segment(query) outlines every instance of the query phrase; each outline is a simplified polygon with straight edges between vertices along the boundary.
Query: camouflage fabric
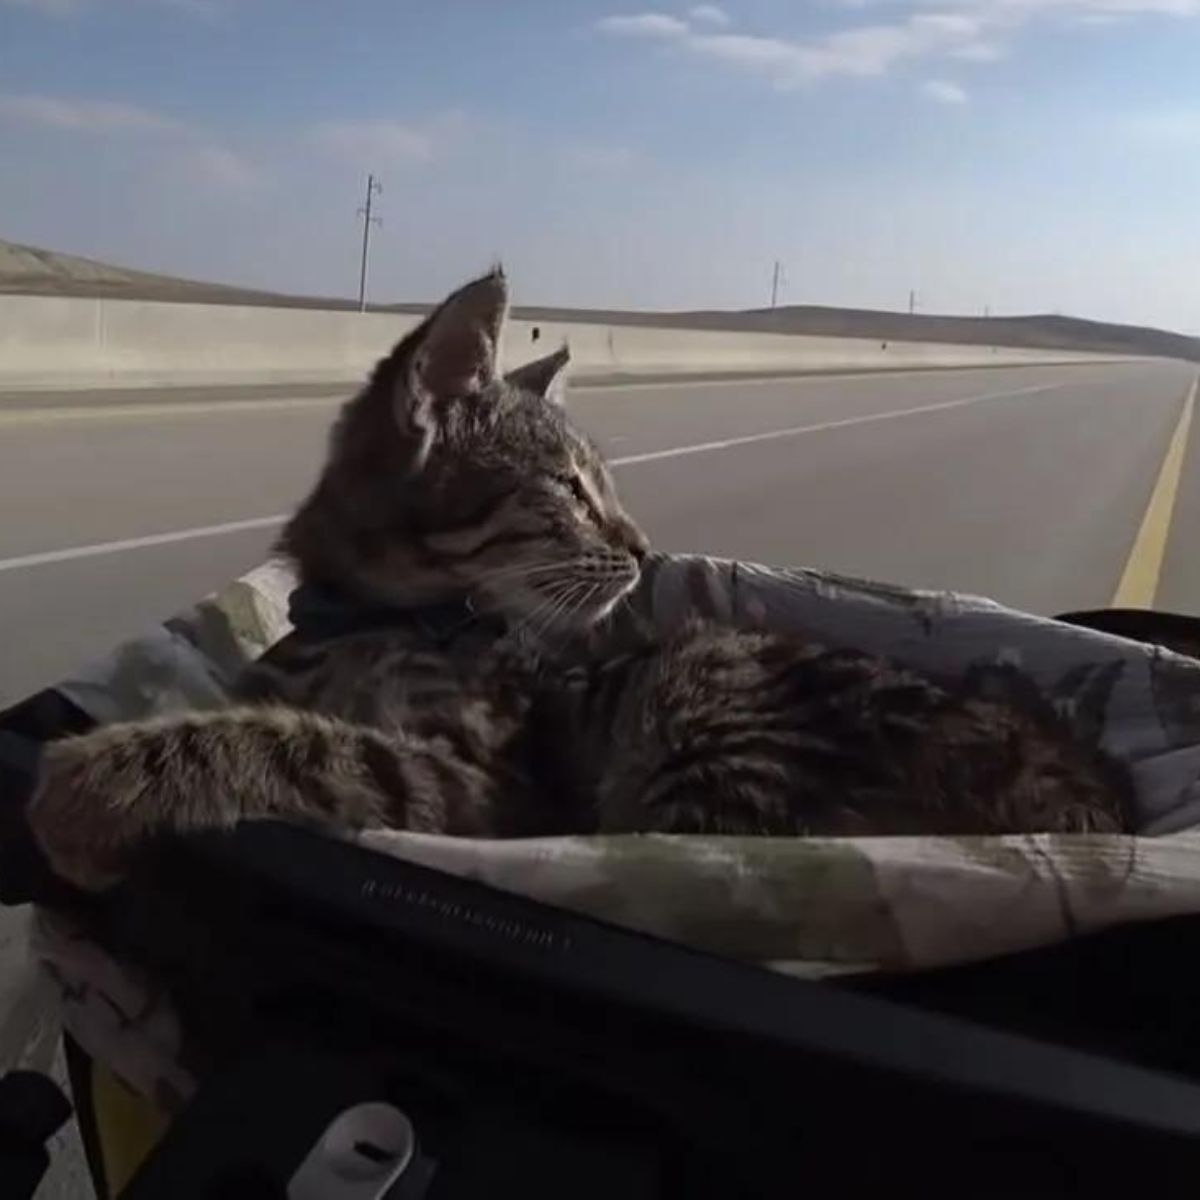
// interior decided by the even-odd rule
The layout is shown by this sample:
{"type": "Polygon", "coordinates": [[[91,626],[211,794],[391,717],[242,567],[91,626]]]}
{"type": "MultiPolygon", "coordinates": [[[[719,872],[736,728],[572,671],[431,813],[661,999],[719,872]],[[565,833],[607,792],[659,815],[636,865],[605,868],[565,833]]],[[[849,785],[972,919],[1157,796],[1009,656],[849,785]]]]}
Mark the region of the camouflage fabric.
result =
{"type": "MultiPolygon", "coordinates": [[[[644,626],[670,627],[690,616],[794,631],[826,645],[865,648],[948,678],[982,665],[1004,665],[1014,687],[1065,715],[1081,738],[1094,739],[1130,765],[1142,834],[1135,837],[1062,835],[991,838],[751,839],[630,836],[482,842],[375,831],[360,837],[367,846],[689,945],[794,974],[920,968],[972,959],[1048,943],[1116,923],[1200,911],[1200,833],[1186,832],[1200,820],[1200,660],[1023,614],[974,597],[899,589],[809,570],[769,568],[696,557],[661,558],[648,564],[640,590],[603,636],[618,643],[644,626]]],[[[269,563],[59,686],[58,691],[100,722],[220,703],[233,673],[288,632],[286,601],[293,582],[283,565],[269,563]]],[[[61,921],[41,916],[35,950],[57,982],[70,1028],[80,1042],[146,1095],[187,1093],[188,1081],[175,1063],[179,1034],[154,989],[88,949],[61,921]]]]}

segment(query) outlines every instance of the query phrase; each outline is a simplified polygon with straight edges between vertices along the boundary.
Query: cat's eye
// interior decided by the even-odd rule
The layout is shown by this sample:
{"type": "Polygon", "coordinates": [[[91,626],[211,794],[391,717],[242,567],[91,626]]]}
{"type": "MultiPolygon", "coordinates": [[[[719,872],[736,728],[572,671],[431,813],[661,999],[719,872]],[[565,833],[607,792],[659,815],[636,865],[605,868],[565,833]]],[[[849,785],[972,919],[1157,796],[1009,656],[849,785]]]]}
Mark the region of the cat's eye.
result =
{"type": "Polygon", "coordinates": [[[602,520],[600,512],[593,497],[589,491],[578,473],[558,475],[555,481],[568,491],[574,500],[583,510],[589,519],[598,523],[602,520]]]}
{"type": "Polygon", "coordinates": [[[575,474],[564,474],[555,477],[557,482],[569,491],[575,500],[591,509],[591,499],[579,475],[575,474]]]}

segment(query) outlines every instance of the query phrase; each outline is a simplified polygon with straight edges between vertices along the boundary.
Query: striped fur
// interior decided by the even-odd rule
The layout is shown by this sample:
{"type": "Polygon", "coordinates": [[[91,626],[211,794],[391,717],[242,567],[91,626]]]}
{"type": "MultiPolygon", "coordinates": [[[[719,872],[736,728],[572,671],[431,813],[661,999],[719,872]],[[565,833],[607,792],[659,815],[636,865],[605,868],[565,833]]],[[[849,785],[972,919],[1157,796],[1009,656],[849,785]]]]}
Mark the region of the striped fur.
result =
{"type": "Polygon", "coordinates": [[[568,422],[564,409],[550,397],[568,358],[565,349],[501,378],[494,369],[506,298],[503,276],[494,273],[454,295],[380,364],[366,390],[346,408],[331,437],[328,460],[316,487],[286,528],[282,544],[308,581],[327,584],[373,604],[413,607],[469,597],[479,611],[497,612],[515,621],[592,623],[634,586],[647,541],[620,506],[607,467],[595,446],[568,422]]]}
{"type": "Polygon", "coordinates": [[[1077,740],[1049,707],[992,679],[946,686],[878,659],[770,634],[695,626],[628,652],[564,667],[550,651],[563,634],[593,628],[636,585],[647,542],[619,504],[608,470],[595,447],[568,423],[555,390],[568,356],[564,350],[501,378],[496,365],[507,299],[503,276],[495,272],[454,294],[384,360],[335,425],[324,472],[283,533],[282,546],[306,583],[333,589],[374,609],[461,602],[508,625],[503,638],[470,626],[437,640],[414,624],[339,637],[319,646],[286,640],[241,680],[238,709],[106,729],[50,747],[28,816],[35,835],[58,873],[84,887],[100,887],[122,874],[134,849],[160,835],[231,826],[241,819],[275,817],[345,828],[372,824],[485,838],[601,831],[798,835],[1121,829],[1127,827],[1128,782],[1113,762],[1077,740]]]}
{"type": "Polygon", "coordinates": [[[1002,678],[999,690],[974,677],[955,689],[878,658],[849,651],[828,651],[776,634],[696,627],[581,677],[565,740],[575,746],[596,811],[596,828],[609,832],[657,832],[787,836],[952,835],[1037,831],[1118,832],[1127,826],[1128,783],[1121,769],[1093,748],[1080,744],[1050,706],[1017,696],[1002,678]]]}

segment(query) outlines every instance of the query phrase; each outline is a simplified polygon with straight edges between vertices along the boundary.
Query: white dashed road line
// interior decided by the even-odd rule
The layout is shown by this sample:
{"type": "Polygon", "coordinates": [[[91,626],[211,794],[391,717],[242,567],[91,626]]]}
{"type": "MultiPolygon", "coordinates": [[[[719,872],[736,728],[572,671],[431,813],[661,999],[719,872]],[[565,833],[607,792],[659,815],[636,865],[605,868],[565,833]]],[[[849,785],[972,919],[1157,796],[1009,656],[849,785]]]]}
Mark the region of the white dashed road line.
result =
{"type": "MultiPolygon", "coordinates": [[[[1074,378],[1064,381],[993,392],[909,408],[802,425],[776,430],[613,458],[609,465],[619,468],[691,455],[720,451],[730,448],[914,416],[968,407],[990,401],[1051,391],[1079,382],[1074,378]]],[[[277,514],[234,521],[18,556],[0,560],[0,573],[214,537],[277,526],[287,519],[285,515],[277,514]]]]}

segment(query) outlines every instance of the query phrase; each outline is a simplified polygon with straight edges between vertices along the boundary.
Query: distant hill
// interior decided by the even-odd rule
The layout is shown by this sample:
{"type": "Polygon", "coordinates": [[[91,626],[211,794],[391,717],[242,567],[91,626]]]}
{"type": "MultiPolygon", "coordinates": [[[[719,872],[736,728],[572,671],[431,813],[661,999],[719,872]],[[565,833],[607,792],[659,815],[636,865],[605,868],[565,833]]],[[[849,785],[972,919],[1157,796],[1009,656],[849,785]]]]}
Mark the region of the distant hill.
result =
{"type": "MultiPolygon", "coordinates": [[[[1200,339],[1147,327],[1131,326],[1053,315],[981,318],[809,306],[783,306],[775,308],[735,311],[643,312],[618,310],[527,307],[514,309],[517,315],[536,321],[584,320],[608,324],[751,331],[864,338],[883,341],[925,341],[1145,355],[1200,362],[1200,339]]],[[[0,240],[0,293],[137,299],[163,301],[348,310],[356,306],[348,299],[298,296],[189,280],[135,270],[0,240]]],[[[372,310],[421,313],[429,308],[422,304],[371,305],[372,310]]]]}
{"type": "Polygon", "coordinates": [[[1095,321],[1054,314],[995,317],[963,317],[807,306],[784,306],[774,309],[760,309],[737,312],[703,311],[677,315],[682,323],[706,327],[807,334],[950,343],[989,344],[1029,348],[1073,349],[1136,354],[1200,361],[1200,339],[1153,328],[1095,321]]]}
{"type": "Polygon", "coordinates": [[[297,307],[354,307],[348,302],[334,302],[183,279],[129,269],[89,259],[0,240],[0,293],[78,297],[98,297],[187,302],[262,305],[297,307]]]}

